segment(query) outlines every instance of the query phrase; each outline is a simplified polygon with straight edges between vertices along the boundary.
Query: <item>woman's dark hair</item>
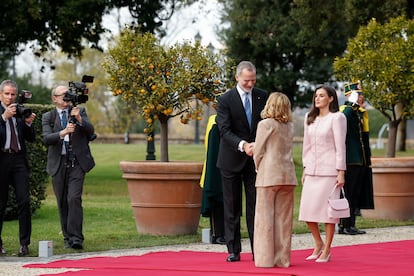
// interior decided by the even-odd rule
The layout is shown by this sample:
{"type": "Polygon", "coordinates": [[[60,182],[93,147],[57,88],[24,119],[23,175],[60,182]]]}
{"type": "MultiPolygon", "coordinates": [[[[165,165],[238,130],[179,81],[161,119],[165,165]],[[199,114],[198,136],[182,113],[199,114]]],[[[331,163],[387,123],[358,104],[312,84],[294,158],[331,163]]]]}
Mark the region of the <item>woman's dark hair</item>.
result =
{"type": "Polygon", "coordinates": [[[339,111],[339,106],[338,99],[336,91],[333,87],[325,85],[323,85],[316,87],[316,88],[313,95],[312,101],[312,105],[311,109],[308,114],[307,119],[307,124],[309,125],[314,122],[315,118],[319,115],[320,109],[315,107],[315,98],[316,92],[320,89],[324,89],[327,93],[329,97],[333,97],[333,101],[329,103],[329,108],[330,112],[335,112],[339,111]]]}

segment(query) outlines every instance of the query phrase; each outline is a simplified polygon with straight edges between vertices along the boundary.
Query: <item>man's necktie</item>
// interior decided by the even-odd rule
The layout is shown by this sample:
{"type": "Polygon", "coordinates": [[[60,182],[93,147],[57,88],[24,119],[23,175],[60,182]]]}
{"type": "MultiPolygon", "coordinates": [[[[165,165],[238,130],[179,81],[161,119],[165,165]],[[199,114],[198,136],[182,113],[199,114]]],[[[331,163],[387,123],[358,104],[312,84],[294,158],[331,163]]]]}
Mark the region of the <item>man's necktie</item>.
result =
{"type": "MultiPolygon", "coordinates": [[[[66,112],[64,109],[61,113],[61,124],[63,129],[65,129],[67,125],[67,119],[66,112]]],[[[62,154],[66,154],[67,152],[68,146],[68,142],[66,141],[64,141],[63,144],[62,154]]]]}
{"type": "Polygon", "coordinates": [[[250,129],[251,127],[251,122],[252,116],[250,104],[249,95],[250,94],[246,93],[245,94],[244,106],[246,115],[249,125],[250,129]]]}
{"type": "Polygon", "coordinates": [[[66,128],[67,124],[67,119],[66,112],[64,109],[61,113],[61,123],[63,128],[66,128]]]}
{"type": "Polygon", "coordinates": [[[15,130],[14,125],[12,118],[9,118],[8,121],[10,128],[10,138],[11,136],[10,145],[10,149],[14,151],[14,152],[18,152],[19,151],[17,138],[15,130]]]}

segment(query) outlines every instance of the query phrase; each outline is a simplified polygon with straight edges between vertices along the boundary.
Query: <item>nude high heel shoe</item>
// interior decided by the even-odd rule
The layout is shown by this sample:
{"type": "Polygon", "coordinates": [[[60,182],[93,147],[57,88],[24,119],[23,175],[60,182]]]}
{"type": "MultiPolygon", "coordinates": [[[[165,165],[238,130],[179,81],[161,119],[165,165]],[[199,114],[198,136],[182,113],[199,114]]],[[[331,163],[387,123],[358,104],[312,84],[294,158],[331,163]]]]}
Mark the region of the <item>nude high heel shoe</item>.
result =
{"type": "Polygon", "coordinates": [[[308,256],[308,257],[305,258],[305,260],[314,260],[318,259],[318,258],[322,253],[323,250],[321,249],[317,254],[313,254],[308,256]]]}
{"type": "Polygon", "coordinates": [[[326,263],[330,261],[331,253],[329,253],[326,258],[320,258],[319,256],[318,260],[317,258],[315,262],[320,263],[326,263]]]}

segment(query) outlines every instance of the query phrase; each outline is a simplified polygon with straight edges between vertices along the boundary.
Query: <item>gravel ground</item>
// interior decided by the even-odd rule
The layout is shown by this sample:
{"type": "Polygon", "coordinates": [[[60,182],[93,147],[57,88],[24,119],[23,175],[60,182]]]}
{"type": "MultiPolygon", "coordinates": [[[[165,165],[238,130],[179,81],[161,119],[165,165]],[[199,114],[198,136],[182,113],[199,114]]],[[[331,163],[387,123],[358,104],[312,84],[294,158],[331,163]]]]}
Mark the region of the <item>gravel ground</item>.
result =
{"type": "MultiPolygon", "coordinates": [[[[0,275],[15,275],[24,276],[29,275],[50,274],[68,271],[76,269],[45,269],[23,268],[23,264],[36,263],[43,263],[57,260],[72,259],[77,259],[100,256],[116,256],[139,255],[151,252],[164,251],[177,251],[184,250],[199,251],[222,252],[227,252],[225,245],[208,244],[199,242],[199,243],[182,245],[150,247],[146,248],[119,250],[99,252],[91,252],[79,254],[54,255],[48,258],[30,257],[26,258],[12,257],[0,257],[0,275]]],[[[382,242],[404,240],[414,240],[414,226],[404,226],[402,227],[393,227],[385,228],[365,229],[368,234],[351,236],[335,234],[333,247],[337,246],[359,244],[375,243],[382,242]]],[[[300,234],[298,235],[293,235],[292,246],[292,250],[303,249],[312,249],[312,239],[310,234],[300,234]]],[[[249,240],[243,240],[242,248],[247,252],[250,252],[249,240]]]]}

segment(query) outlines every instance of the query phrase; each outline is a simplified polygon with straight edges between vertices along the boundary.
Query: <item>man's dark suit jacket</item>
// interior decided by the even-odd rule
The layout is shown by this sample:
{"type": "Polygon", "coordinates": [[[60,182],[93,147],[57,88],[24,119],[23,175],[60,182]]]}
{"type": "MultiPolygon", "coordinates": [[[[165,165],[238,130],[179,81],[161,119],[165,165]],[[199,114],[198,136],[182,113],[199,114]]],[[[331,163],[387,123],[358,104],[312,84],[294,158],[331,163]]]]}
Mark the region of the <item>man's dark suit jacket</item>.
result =
{"type": "Polygon", "coordinates": [[[260,114],[266,104],[267,98],[267,92],[258,88],[253,88],[252,93],[252,126],[250,131],[242,100],[236,88],[235,87],[218,98],[218,104],[216,121],[219,128],[221,138],[219,154],[217,164],[219,168],[234,172],[238,172],[242,170],[246,163],[249,157],[244,152],[240,152],[238,148],[240,141],[244,140],[249,143],[255,141],[256,131],[258,122],[261,120],[260,114]]]}
{"type": "MultiPolygon", "coordinates": [[[[59,133],[62,129],[60,117],[56,109],[45,113],[42,117],[43,141],[48,148],[47,173],[52,176],[57,173],[59,168],[62,148],[63,140],[60,138],[59,133]],[[52,116],[52,112],[57,112],[52,116]],[[54,121],[52,121],[54,116],[54,121]]],[[[82,118],[82,125],[76,127],[75,133],[72,133],[71,138],[72,148],[78,162],[83,171],[88,172],[95,166],[95,163],[90,150],[88,137],[94,133],[94,126],[90,123],[86,114],[85,108],[80,107],[80,114],[82,118]]]]}

